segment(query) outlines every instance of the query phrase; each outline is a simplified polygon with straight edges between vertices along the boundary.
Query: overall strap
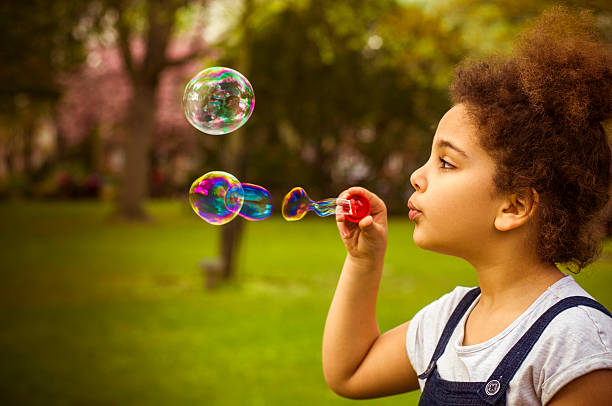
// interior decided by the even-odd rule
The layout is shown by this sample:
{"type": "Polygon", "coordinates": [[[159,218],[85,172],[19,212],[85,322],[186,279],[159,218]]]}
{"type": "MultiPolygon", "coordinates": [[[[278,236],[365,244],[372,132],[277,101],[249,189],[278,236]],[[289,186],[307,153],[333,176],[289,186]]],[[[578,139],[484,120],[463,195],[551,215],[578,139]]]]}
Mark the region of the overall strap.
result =
{"type": "Polygon", "coordinates": [[[477,287],[468,291],[456,307],[444,328],[426,371],[418,376],[419,379],[427,379],[433,371],[437,361],[444,352],[448,342],[450,339],[455,328],[467,310],[480,293],[481,289],[477,287]]]}
{"type": "Polygon", "coordinates": [[[552,306],[537,319],[529,329],[508,352],[483,386],[479,389],[478,393],[485,402],[489,404],[495,404],[505,392],[509,383],[543,332],[549,323],[560,313],[567,309],[578,306],[585,306],[594,308],[612,317],[612,314],[602,305],[593,299],[583,296],[571,296],[561,300],[552,306]]]}

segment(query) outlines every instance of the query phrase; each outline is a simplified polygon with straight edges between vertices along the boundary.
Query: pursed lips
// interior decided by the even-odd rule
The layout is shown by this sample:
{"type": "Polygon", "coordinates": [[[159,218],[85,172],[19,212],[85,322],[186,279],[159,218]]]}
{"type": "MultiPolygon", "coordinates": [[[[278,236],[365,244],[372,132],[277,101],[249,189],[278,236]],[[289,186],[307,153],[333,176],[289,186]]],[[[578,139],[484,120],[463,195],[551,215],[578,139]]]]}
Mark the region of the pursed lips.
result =
{"type": "Polygon", "coordinates": [[[415,207],[413,203],[410,200],[408,203],[409,210],[410,208],[409,215],[410,220],[414,221],[414,220],[417,216],[421,214],[421,211],[415,207]]]}

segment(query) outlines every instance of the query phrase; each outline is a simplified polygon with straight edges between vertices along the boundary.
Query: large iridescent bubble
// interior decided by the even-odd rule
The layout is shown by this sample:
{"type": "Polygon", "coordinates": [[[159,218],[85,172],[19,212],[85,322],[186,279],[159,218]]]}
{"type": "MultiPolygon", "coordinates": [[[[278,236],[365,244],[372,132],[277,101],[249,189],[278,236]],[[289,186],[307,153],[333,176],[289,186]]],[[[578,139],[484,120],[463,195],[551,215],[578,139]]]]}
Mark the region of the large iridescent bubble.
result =
{"type": "Polygon", "coordinates": [[[185,89],[183,97],[183,106],[186,117],[190,124],[204,133],[215,135],[227,134],[241,127],[250,117],[254,108],[255,100],[253,88],[247,79],[240,73],[232,69],[221,67],[211,67],[200,72],[190,80],[185,89]]]}
{"type": "Polygon", "coordinates": [[[194,181],[189,192],[189,198],[191,206],[198,216],[209,223],[215,225],[223,225],[234,219],[238,215],[248,220],[255,221],[262,220],[270,216],[273,208],[270,194],[264,187],[248,183],[241,183],[231,174],[221,171],[213,171],[205,174],[194,181]]]}
{"type": "Polygon", "coordinates": [[[244,191],[239,181],[232,175],[226,172],[220,171],[211,171],[200,177],[193,182],[189,191],[189,199],[191,207],[199,217],[211,224],[216,225],[222,225],[232,220],[237,216],[243,205],[244,199],[244,191]]]}

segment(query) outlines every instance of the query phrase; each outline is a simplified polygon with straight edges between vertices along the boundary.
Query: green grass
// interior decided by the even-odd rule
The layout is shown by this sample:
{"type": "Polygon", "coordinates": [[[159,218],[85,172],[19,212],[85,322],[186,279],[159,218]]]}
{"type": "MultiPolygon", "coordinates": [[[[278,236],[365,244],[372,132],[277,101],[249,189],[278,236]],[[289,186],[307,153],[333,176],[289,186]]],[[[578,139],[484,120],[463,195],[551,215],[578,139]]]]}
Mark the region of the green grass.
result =
{"type": "MultiPolygon", "coordinates": [[[[108,221],[110,207],[101,203],[23,202],[0,204],[0,230],[2,265],[0,269],[0,397],[1,404],[88,405],[186,405],[370,405],[417,404],[418,393],[368,401],[353,401],[340,398],[327,388],[321,372],[321,339],[325,317],[345,254],[332,219],[309,218],[290,224],[278,217],[247,225],[245,238],[240,250],[238,280],[213,292],[204,290],[199,260],[216,255],[219,229],[198,219],[184,202],[154,202],[149,208],[156,221],[150,224],[127,224],[108,221]]],[[[412,224],[404,219],[391,219],[388,255],[380,293],[378,312],[383,331],[409,319],[417,310],[457,285],[475,285],[477,276],[471,267],[462,260],[421,250],[412,243],[412,224]]],[[[612,308],[612,264],[599,262],[576,279],[608,308],[612,308]]]]}

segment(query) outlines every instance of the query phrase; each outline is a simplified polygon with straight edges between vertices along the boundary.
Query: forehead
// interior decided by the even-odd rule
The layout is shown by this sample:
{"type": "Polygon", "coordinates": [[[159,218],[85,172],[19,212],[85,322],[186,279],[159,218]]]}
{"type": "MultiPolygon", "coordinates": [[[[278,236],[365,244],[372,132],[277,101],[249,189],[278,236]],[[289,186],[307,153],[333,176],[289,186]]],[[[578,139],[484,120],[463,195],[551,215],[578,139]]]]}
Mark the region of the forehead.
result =
{"type": "Polygon", "coordinates": [[[471,121],[463,105],[459,104],[454,106],[442,117],[433,140],[433,145],[440,148],[445,147],[449,147],[449,143],[465,152],[468,156],[479,155],[479,152],[483,152],[480,147],[478,142],[476,126],[471,121]]]}

